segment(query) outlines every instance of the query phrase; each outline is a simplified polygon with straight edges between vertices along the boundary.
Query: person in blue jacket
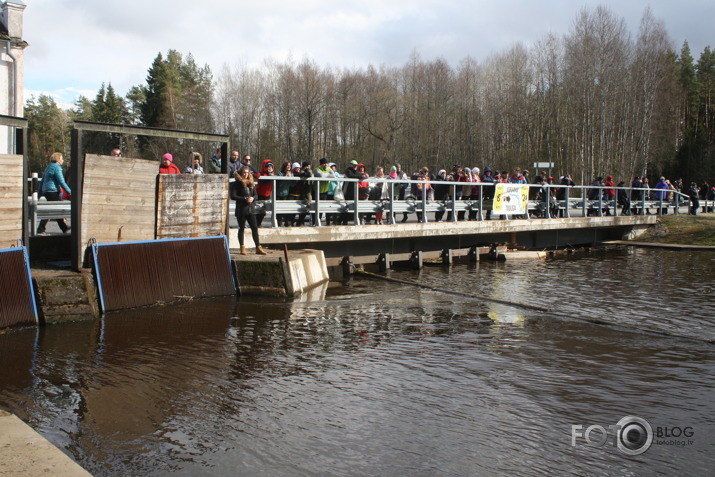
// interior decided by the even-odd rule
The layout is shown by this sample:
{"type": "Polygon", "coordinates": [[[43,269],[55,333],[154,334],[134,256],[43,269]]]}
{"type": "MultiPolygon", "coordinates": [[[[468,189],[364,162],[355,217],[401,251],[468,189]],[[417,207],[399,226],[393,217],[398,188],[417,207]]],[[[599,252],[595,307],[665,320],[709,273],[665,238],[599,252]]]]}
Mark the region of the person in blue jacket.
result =
{"type": "MultiPolygon", "coordinates": [[[[62,201],[62,188],[66,193],[71,195],[71,190],[65,181],[62,169],[62,165],[64,161],[61,153],[56,152],[51,155],[50,163],[46,168],[43,174],[40,191],[40,196],[44,196],[49,201],[62,201]]],[[[71,229],[66,223],[64,219],[55,219],[63,233],[68,233],[71,229]]],[[[44,234],[48,220],[45,219],[40,221],[36,234],[44,234]]]]}

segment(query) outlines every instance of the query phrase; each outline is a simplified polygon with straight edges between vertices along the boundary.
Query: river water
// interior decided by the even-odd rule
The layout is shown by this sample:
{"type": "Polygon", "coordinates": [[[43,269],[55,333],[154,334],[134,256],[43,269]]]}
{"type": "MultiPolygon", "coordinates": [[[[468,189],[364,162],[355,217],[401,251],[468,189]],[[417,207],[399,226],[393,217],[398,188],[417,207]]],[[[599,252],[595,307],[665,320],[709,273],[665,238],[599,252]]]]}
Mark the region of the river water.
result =
{"type": "Polygon", "coordinates": [[[246,299],[203,300],[177,306],[114,313],[95,323],[76,323],[13,331],[0,335],[0,407],[15,413],[95,475],[515,475],[712,475],[715,470],[715,318],[715,253],[659,251],[623,248],[544,260],[426,268],[421,271],[391,271],[389,276],[455,291],[550,308],[544,312],[377,280],[355,278],[328,289],[324,299],[310,302],[246,299]],[[645,453],[632,456],[617,448],[613,426],[626,417],[646,419],[654,440],[645,453]]]}

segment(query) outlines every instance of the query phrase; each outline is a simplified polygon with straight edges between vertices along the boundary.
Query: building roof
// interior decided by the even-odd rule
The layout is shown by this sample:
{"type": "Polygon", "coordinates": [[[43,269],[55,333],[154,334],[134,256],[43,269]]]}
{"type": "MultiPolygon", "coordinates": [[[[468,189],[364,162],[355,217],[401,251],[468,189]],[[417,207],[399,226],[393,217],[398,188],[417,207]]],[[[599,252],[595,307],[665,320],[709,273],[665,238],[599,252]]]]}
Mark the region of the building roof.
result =
{"type": "Polygon", "coordinates": [[[5,41],[11,41],[13,47],[20,48],[24,48],[28,46],[27,42],[19,38],[11,38],[8,33],[7,27],[0,21],[0,41],[4,42],[5,41]]]}

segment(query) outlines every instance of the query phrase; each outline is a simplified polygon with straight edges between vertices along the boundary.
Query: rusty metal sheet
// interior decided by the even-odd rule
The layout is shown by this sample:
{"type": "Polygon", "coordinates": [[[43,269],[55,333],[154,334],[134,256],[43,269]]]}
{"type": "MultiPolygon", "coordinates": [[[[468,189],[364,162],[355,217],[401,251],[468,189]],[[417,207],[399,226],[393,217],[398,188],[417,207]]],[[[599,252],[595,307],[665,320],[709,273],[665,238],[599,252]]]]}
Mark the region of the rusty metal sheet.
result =
{"type": "Polygon", "coordinates": [[[24,325],[33,325],[38,323],[38,315],[33,284],[32,282],[27,251],[25,246],[0,250],[0,300],[0,329],[13,326],[24,325]]]}
{"type": "Polygon", "coordinates": [[[160,240],[136,242],[93,244],[93,251],[95,272],[102,311],[108,311],[184,301],[195,298],[235,295],[236,291],[228,242],[225,236],[160,240]]]}

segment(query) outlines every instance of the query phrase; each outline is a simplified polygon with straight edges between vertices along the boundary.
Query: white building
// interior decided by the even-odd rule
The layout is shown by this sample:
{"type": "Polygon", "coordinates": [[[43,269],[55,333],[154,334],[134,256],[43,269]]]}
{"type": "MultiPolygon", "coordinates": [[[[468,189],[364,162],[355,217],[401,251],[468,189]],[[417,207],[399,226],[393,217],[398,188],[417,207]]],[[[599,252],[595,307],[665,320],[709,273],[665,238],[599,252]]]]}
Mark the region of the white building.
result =
{"type": "MultiPolygon", "coordinates": [[[[24,93],[24,50],[27,44],[22,38],[23,32],[23,15],[26,5],[22,0],[8,0],[0,4],[0,115],[23,117],[24,93]]],[[[0,131],[0,153],[13,152],[14,136],[12,128],[2,127],[0,131]]]]}

